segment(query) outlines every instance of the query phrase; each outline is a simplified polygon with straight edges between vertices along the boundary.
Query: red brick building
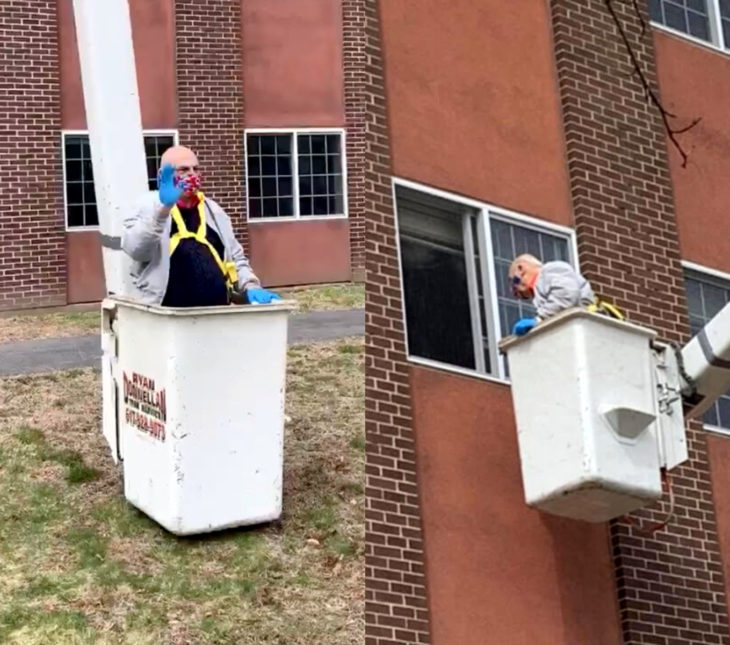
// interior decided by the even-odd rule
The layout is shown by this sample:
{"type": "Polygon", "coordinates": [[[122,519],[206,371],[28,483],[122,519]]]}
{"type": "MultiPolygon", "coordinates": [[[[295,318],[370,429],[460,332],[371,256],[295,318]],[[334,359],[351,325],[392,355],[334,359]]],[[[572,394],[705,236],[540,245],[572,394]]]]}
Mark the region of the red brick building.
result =
{"type": "MultiPolygon", "coordinates": [[[[153,187],[159,153],[174,141],[188,145],[198,151],[207,192],[224,206],[264,283],[271,286],[364,279],[363,161],[363,12],[359,3],[334,0],[215,0],[202,3],[186,0],[129,0],[150,182],[153,187]]],[[[71,0],[5,0],[0,5],[0,167],[5,184],[6,210],[0,246],[0,310],[94,301],[105,295],[95,200],[71,0]]]]}
{"type": "MultiPolygon", "coordinates": [[[[548,259],[562,258],[579,266],[601,296],[621,306],[632,320],[657,330],[662,339],[683,343],[730,299],[730,120],[730,5],[722,0],[516,0],[372,0],[367,3],[368,100],[370,116],[366,125],[367,367],[367,645],[430,643],[440,645],[531,644],[550,645],[687,644],[730,643],[727,599],[730,576],[730,397],[721,398],[703,420],[688,427],[690,459],[673,472],[676,516],[667,527],[648,536],[624,519],[595,525],[542,514],[525,506],[509,381],[496,344],[529,309],[509,297],[505,273],[512,256],[528,251],[548,259]],[[658,105],[648,98],[641,79],[669,113],[668,122],[677,131],[701,118],[694,127],[676,137],[688,161],[669,139],[658,105]]],[[[639,521],[661,520],[669,507],[666,502],[635,514],[639,521]]]]}

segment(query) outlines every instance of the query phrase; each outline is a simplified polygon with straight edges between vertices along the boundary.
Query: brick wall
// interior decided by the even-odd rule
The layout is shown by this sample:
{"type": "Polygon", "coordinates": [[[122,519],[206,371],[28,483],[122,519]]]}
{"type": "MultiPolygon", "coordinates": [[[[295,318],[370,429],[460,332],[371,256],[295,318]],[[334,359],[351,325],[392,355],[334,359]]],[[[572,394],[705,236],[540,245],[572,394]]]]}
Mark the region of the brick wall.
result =
{"type": "Polygon", "coordinates": [[[204,3],[193,0],[175,0],[176,68],[178,103],[178,126],[180,143],[193,149],[198,155],[203,177],[203,191],[222,206],[231,218],[237,238],[246,249],[248,240],[245,208],[243,143],[244,113],[242,71],[241,0],[208,0],[204,3]]]}
{"type": "Polygon", "coordinates": [[[347,158],[348,202],[349,213],[351,270],[355,281],[365,281],[365,234],[364,199],[365,116],[366,100],[365,89],[367,56],[365,50],[366,43],[365,28],[365,0],[342,0],[345,113],[347,138],[346,154],[347,158]]]}
{"type": "MultiPolygon", "coordinates": [[[[602,296],[622,306],[632,320],[656,329],[665,340],[684,342],[689,332],[667,154],[676,154],[668,147],[659,114],[647,101],[604,0],[551,0],[551,6],[560,96],[563,111],[570,181],[581,268],[602,296]]],[[[648,537],[624,520],[611,523],[611,534],[621,623],[625,644],[665,644],[724,643],[728,641],[728,617],[705,439],[699,426],[689,428],[690,460],[673,473],[676,518],[664,529],[648,537]]],[[[645,0],[638,2],[647,28],[644,35],[632,2],[611,0],[651,84],[656,88],[656,68],[645,0]]],[[[666,502],[634,515],[645,523],[664,518],[666,502]]]]}
{"type": "Polygon", "coordinates": [[[61,157],[61,138],[59,56],[56,1],[48,0],[3,0],[0,4],[0,175],[3,180],[4,208],[0,241],[0,310],[38,306],[66,304],[66,269],[61,157]]]}
{"type": "Polygon", "coordinates": [[[408,368],[406,361],[401,294],[396,247],[391,186],[391,166],[377,0],[364,0],[365,68],[365,181],[364,200],[366,235],[366,440],[366,645],[403,645],[429,642],[429,627],[423,564],[423,549],[412,425],[408,368]]]}

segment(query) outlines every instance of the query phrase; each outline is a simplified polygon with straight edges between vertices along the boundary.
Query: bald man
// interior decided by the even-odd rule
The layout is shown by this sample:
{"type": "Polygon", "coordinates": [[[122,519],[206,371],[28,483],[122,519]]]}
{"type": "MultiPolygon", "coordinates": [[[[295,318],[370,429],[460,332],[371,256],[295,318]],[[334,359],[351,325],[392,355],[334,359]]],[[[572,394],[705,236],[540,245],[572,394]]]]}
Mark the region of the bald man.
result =
{"type": "Polygon", "coordinates": [[[173,307],[212,306],[229,304],[233,301],[259,304],[281,299],[277,295],[262,288],[233,232],[230,219],[219,205],[200,191],[201,176],[197,157],[193,151],[183,146],[173,146],[162,154],[157,190],[145,194],[133,212],[125,219],[121,247],[134,260],[133,279],[139,301],[173,307]]]}
{"type": "Polygon", "coordinates": [[[513,328],[512,333],[519,336],[524,335],[541,321],[568,308],[582,306],[588,307],[595,302],[595,295],[588,281],[573,268],[569,263],[561,261],[552,261],[544,264],[537,258],[529,254],[523,254],[514,259],[509,269],[509,279],[513,295],[518,298],[527,300],[531,298],[537,314],[535,318],[523,318],[517,321],[513,328]]]}

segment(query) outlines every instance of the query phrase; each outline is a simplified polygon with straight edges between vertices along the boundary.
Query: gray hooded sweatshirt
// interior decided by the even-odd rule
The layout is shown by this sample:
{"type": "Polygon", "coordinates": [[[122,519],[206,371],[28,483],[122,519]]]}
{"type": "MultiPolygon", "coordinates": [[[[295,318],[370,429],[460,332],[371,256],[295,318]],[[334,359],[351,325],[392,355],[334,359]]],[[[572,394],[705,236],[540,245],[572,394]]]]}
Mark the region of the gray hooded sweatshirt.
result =
{"type": "MultiPolygon", "coordinates": [[[[150,191],[141,198],[128,217],[124,219],[124,229],[120,246],[134,261],[131,272],[136,291],[136,298],[143,303],[160,305],[167,290],[170,267],[170,258],[169,245],[171,225],[170,209],[160,203],[157,191],[150,191]]],[[[231,261],[235,264],[238,275],[238,289],[242,291],[251,286],[260,286],[260,282],[253,272],[240,244],[235,238],[229,217],[217,203],[206,197],[206,222],[220,237],[225,249],[224,261],[231,261]]]]}
{"type": "Polygon", "coordinates": [[[544,320],[568,308],[582,306],[587,306],[594,302],[595,295],[588,281],[566,262],[561,261],[545,262],[535,283],[533,303],[537,311],[537,316],[540,320],[544,320]]]}

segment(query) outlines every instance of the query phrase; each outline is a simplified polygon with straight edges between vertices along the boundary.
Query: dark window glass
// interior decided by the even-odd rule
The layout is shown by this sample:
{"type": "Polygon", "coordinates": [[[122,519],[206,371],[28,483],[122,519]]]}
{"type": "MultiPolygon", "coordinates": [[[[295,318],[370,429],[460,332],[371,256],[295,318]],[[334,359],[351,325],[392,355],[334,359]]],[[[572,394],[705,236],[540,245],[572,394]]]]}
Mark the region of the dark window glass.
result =
{"type": "Polygon", "coordinates": [[[670,3],[665,3],[665,18],[667,26],[682,32],[688,34],[687,17],[686,13],[683,8],[682,8],[670,3]]]}
{"type": "Polygon", "coordinates": [[[661,4],[661,0],[649,0],[649,8],[650,16],[651,20],[661,23],[663,22],[662,9],[661,4]]]}
{"type": "Polygon", "coordinates": [[[312,201],[311,197],[300,197],[300,214],[304,216],[313,214],[313,208],[312,201]]]}
{"type": "MultiPolygon", "coordinates": [[[[650,18],[654,21],[681,32],[706,41],[711,41],[707,0],[650,0],[649,5],[650,18]]],[[[721,0],[721,9],[723,0],[721,0]]]]}
{"type": "Polygon", "coordinates": [[[300,215],[339,215],[344,213],[344,202],[342,194],[343,176],[340,135],[304,134],[298,136],[299,193],[301,197],[312,195],[313,199],[301,199],[300,215]]]}
{"type": "Polygon", "coordinates": [[[77,204],[69,204],[67,207],[67,223],[68,227],[80,227],[84,226],[84,209],[83,205],[77,204]]]}
{"type": "Polygon", "coordinates": [[[149,190],[157,190],[158,184],[157,180],[159,168],[160,159],[165,150],[174,145],[174,137],[171,135],[148,135],[144,137],[147,162],[148,178],[148,184],[149,190]]]}
{"type": "Polygon", "coordinates": [[[249,186],[249,217],[281,217],[323,215],[340,215],[344,213],[343,176],[340,135],[310,133],[298,134],[247,134],[247,170],[249,186]],[[278,201],[275,214],[273,207],[261,204],[256,208],[252,207],[253,201],[276,197],[278,201]],[[295,135],[298,176],[294,176],[294,139],[295,135]],[[295,187],[299,193],[298,209],[295,209],[295,187]]]}
{"type": "Polygon", "coordinates": [[[97,207],[95,203],[93,203],[84,205],[85,216],[86,226],[98,226],[99,222],[98,221],[97,207]]]}
{"type": "Polygon", "coordinates": [[[292,136],[288,134],[248,134],[247,139],[247,163],[249,208],[248,213],[251,218],[292,216],[293,210],[292,181],[291,177],[292,167],[292,136]]]}
{"type": "Polygon", "coordinates": [[[459,207],[450,202],[398,186],[397,191],[397,210],[408,346],[410,355],[471,369],[475,369],[475,361],[465,255],[462,230],[462,214],[459,207]]]}
{"type": "Polygon", "coordinates": [[[707,17],[689,11],[688,16],[689,35],[708,41],[710,40],[709,31],[709,25],[707,17]]]}

